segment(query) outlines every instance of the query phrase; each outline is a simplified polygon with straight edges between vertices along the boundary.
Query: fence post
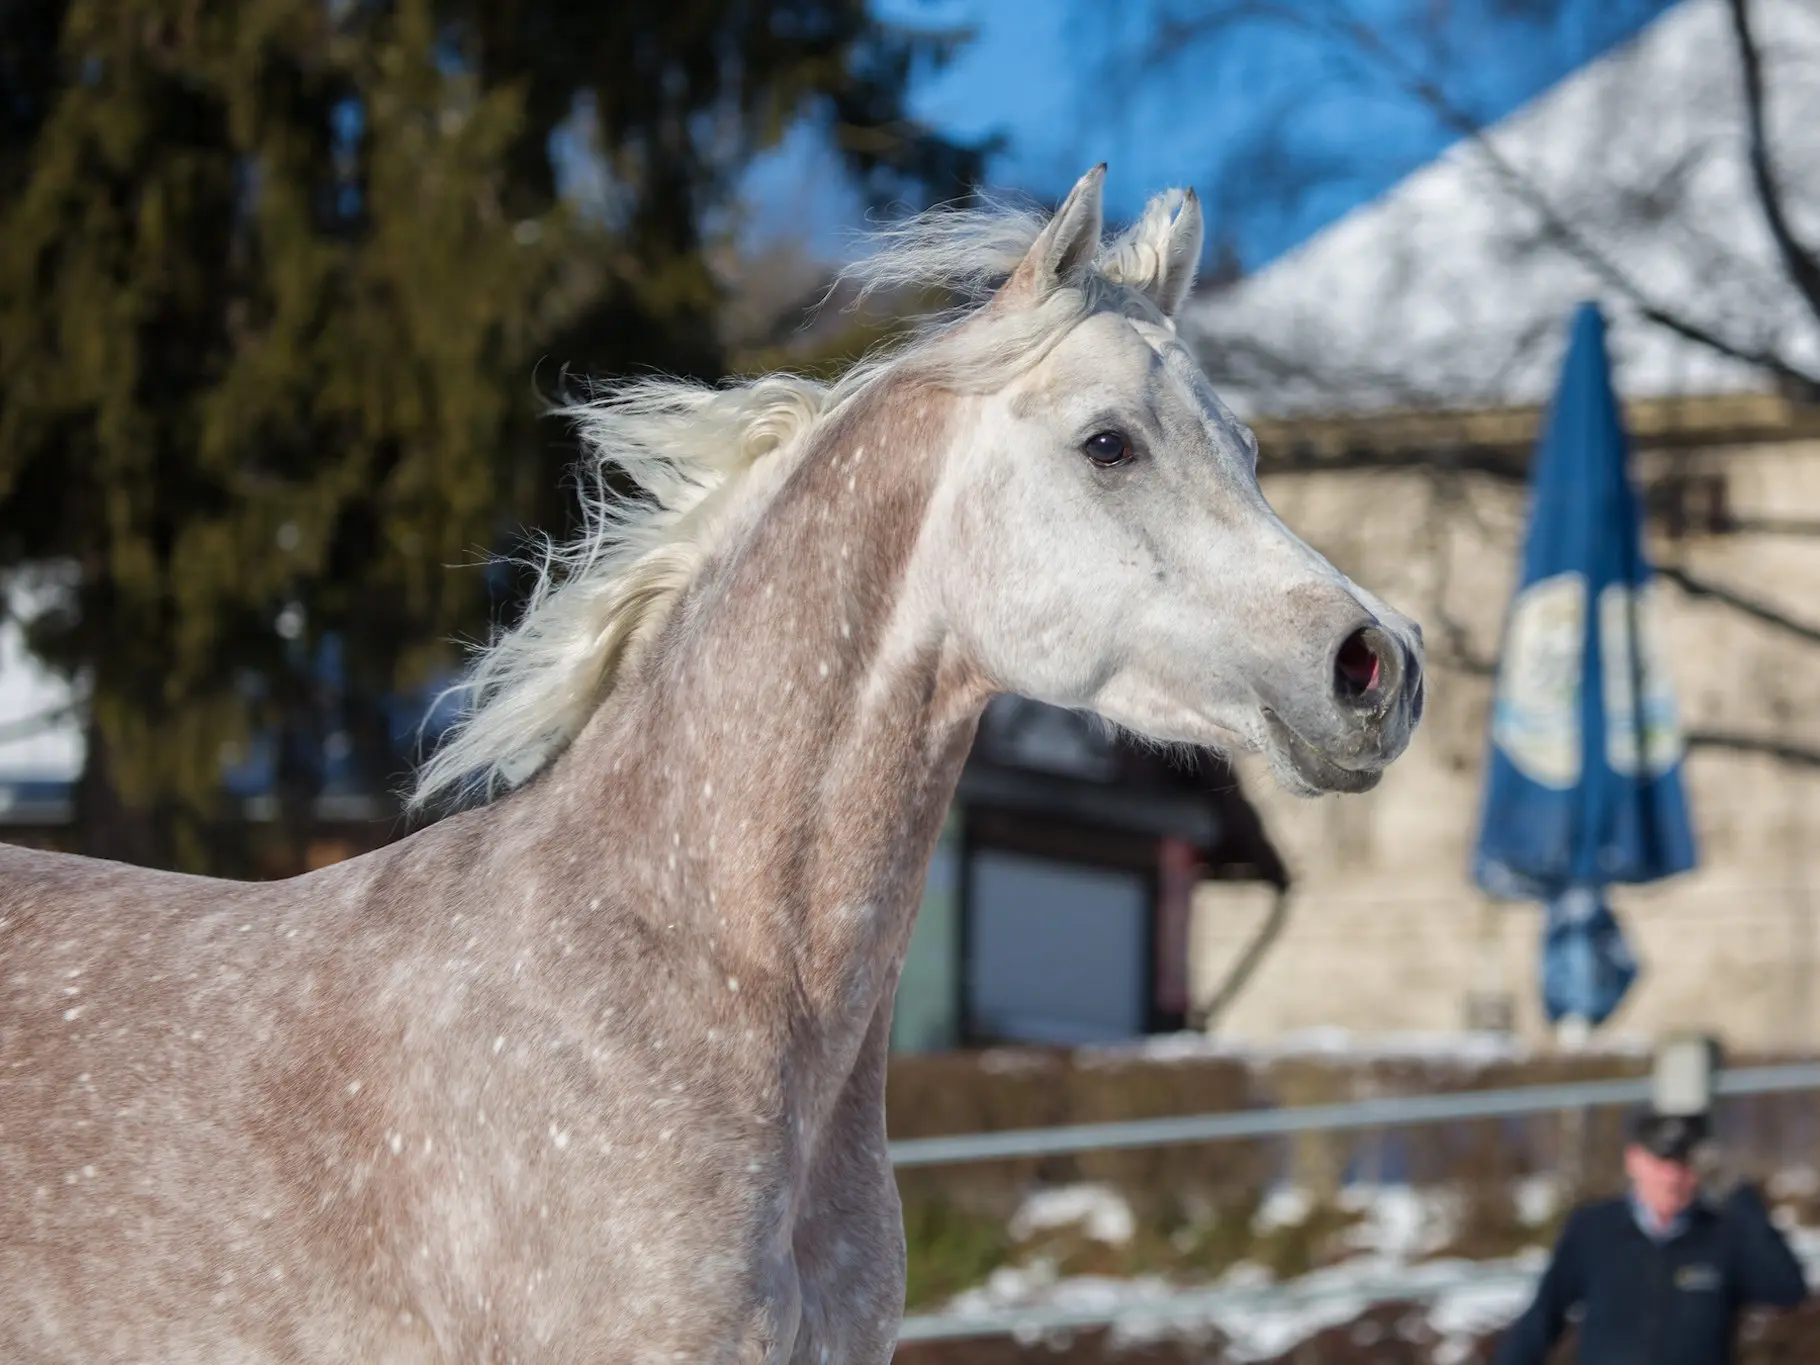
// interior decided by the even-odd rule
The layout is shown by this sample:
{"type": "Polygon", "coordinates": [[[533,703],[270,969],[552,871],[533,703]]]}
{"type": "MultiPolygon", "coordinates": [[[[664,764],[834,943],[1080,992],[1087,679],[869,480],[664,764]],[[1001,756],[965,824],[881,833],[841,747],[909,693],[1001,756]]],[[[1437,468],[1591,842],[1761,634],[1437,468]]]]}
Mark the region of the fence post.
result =
{"type": "Polygon", "coordinates": [[[1572,1107],[1560,1110],[1558,1126],[1558,1162],[1566,1204],[1577,1203],[1583,1196],[1585,1187],[1587,1127],[1588,1110],[1583,1107],[1572,1107]]]}
{"type": "MultiPolygon", "coordinates": [[[[1328,1204],[1338,1197],[1344,1175],[1337,1133],[1322,1131],[1297,1133],[1291,1140],[1288,1176],[1291,1184],[1305,1190],[1317,1207],[1328,1204]]],[[[1277,1084],[1280,1096],[1292,1107],[1334,1102],[1342,1096],[1331,1070],[1316,1063],[1287,1061],[1277,1068],[1277,1084]]]]}

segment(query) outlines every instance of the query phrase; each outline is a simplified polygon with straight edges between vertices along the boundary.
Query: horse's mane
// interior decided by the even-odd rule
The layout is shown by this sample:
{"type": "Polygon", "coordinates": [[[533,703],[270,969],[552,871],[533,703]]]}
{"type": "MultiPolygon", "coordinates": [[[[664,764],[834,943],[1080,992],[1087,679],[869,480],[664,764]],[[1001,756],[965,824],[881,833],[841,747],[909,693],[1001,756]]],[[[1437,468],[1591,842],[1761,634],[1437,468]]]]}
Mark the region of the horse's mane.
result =
{"type": "Polygon", "coordinates": [[[604,384],[554,410],[574,423],[586,453],[579,472],[582,530],[566,543],[543,540],[532,564],[536,584],[517,622],[478,652],[458,689],[464,710],[418,773],[409,801],[414,808],[490,797],[535,775],[567,747],[706,562],[728,513],[750,491],[749,473],[763,462],[792,459],[833,412],[888,375],[909,372],[959,391],[990,391],[1031,366],[1084,316],[1116,294],[1122,306],[1161,318],[1141,292],[1163,277],[1170,226],[1183,195],[1174,190],[1154,197],[1137,223],[1102,246],[1091,269],[1031,307],[984,314],[993,292],[1021,262],[1050,217],[1028,206],[1004,202],[937,208],[886,227],[874,235],[875,251],[841,275],[860,284],[856,302],[880,292],[946,291],[962,301],[952,309],[924,317],[898,341],[858,361],[831,384],[780,373],[716,386],[663,377],[604,384]]]}

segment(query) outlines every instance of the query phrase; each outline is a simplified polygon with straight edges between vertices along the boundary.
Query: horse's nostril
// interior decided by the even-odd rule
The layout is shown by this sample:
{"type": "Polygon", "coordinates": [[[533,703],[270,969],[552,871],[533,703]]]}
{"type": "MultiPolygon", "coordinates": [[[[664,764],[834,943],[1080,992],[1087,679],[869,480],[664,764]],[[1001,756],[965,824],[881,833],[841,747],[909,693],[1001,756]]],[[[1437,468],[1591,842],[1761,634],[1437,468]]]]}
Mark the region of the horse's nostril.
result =
{"type": "Polygon", "coordinates": [[[1382,681],[1383,658],[1367,628],[1352,633],[1340,646],[1334,660],[1334,685],[1336,696],[1343,701],[1355,702],[1370,699],[1379,689],[1382,681]]]}

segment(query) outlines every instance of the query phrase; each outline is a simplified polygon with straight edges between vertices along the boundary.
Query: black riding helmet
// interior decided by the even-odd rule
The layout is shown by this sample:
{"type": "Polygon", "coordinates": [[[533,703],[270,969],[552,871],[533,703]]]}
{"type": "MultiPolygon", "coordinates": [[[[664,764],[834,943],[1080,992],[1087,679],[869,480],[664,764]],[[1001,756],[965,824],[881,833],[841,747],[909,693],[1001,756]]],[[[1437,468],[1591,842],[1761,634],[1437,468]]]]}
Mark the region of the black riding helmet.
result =
{"type": "Polygon", "coordinates": [[[1633,1120],[1631,1140],[1660,1159],[1684,1163],[1690,1162],[1694,1152],[1709,1135],[1709,1123],[1704,1115],[1662,1114],[1646,1109],[1633,1120]]]}

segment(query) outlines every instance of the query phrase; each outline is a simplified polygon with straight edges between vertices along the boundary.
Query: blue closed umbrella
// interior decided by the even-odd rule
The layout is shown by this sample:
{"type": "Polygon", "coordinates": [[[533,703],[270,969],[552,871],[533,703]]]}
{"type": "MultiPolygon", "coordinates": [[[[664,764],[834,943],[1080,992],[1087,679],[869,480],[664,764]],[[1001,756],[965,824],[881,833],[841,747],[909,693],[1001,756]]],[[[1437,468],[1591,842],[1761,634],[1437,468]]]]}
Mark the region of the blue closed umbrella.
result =
{"type": "Polygon", "coordinates": [[[1493,896],[1540,900],[1546,905],[1541,988],[1551,1022],[1573,1017],[1595,1026],[1611,1016],[1638,971],[1604,893],[1609,885],[1654,881],[1691,869],[1698,861],[1681,779],[1682,742],[1673,690],[1652,624],[1651,572],[1643,551],[1641,507],[1628,470],[1628,444],[1611,381],[1602,314],[1589,302],[1577,310],[1565,363],[1531,473],[1531,507],[1520,582],[1507,620],[1492,711],[1486,782],[1473,870],[1477,883],[1493,896]]]}

